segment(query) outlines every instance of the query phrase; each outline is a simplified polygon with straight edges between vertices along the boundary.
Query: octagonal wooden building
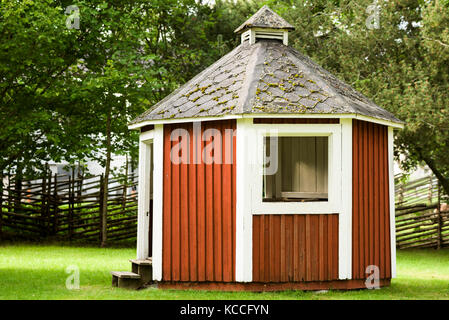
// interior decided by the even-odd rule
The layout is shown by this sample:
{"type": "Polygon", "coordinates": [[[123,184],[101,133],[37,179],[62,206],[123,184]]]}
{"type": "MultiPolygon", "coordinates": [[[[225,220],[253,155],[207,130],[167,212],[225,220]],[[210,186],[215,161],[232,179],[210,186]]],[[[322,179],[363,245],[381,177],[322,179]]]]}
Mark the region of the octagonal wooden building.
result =
{"type": "Polygon", "coordinates": [[[137,259],[143,262],[152,257],[152,278],[161,288],[196,288],[230,290],[334,289],[364,288],[367,277],[375,270],[381,286],[388,285],[395,274],[394,184],[393,175],[393,130],[404,126],[401,121],[288,45],[288,35],[293,26],[265,6],[235,31],[241,35],[241,44],[232,51],[130,123],[130,129],[140,130],[139,201],[137,259]]]}

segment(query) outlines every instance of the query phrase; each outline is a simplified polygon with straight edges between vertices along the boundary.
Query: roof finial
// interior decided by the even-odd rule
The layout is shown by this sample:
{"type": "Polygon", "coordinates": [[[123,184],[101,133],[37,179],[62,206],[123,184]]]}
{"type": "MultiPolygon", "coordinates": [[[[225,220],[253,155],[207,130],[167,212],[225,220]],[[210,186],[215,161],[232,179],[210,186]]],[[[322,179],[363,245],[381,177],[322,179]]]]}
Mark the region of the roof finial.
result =
{"type": "Polygon", "coordinates": [[[234,32],[242,35],[242,43],[248,41],[252,44],[256,42],[256,39],[272,39],[281,40],[286,45],[288,45],[288,32],[295,29],[293,26],[265,5],[251,17],[239,27],[234,32]]]}

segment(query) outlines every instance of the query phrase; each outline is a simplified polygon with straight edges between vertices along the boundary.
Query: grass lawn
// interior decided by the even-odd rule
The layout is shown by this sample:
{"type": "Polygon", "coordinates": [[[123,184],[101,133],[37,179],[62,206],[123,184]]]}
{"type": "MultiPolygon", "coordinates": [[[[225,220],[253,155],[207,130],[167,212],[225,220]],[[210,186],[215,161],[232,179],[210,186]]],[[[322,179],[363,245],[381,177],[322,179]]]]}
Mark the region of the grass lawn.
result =
{"type": "Polygon", "coordinates": [[[111,287],[110,270],[130,270],[128,259],[135,257],[135,249],[125,248],[111,248],[103,249],[91,247],[83,247],[47,245],[12,244],[2,244],[0,248],[0,300],[11,299],[390,299],[449,299],[449,250],[408,250],[398,251],[397,258],[397,278],[392,280],[391,287],[377,290],[331,291],[327,293],[292,291],[269,293],[192,291],[159,290],[153,288],[137,291],[130,291],[111,287]],[[67,267],[72,265],[79,266],[81,288],[77,290],[68,290],[65,286],[66,279],[69,275],[65,271],[67,267]]]}

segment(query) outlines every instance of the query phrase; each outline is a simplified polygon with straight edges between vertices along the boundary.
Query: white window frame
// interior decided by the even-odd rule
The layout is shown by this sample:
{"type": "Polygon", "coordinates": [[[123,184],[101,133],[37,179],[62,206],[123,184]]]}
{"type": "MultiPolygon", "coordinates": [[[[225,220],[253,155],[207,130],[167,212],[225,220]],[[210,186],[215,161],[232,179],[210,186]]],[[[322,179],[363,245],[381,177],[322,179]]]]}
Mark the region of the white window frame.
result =
{"type": "Polygon", "coordinates": [[[252,171],[252,177],[254,192],[252,192],[252,214],[256,215],[269,214],[331,214],[340,213],[342,208],[341,179],[342,166],[341,159],[341,134],[342,130],[340,124],[254,124],[255,133],[253,141],[258,160],[252,171]],[[326,136],[329,138],[328,143],[328,201],[303,202],[299,201],[285,202],[264,202],[262,197],[263,193],[263,166],[264,142],[264,138],[269,136],[290,137],[303,137],[326,136]]]}
{"type": "MultiPolygon", "coordinates": [[[[264,163],[253,160],[257,157],[257,141],[259,141],[259,155],[263,160],[263,136],[268,131],[276,132],[276,130],[289,134],[295,133],[299,135],[332,134],[333,148],[341,155],[332,154],[333,165],[341,168],[334,172],[339,180],[334,184],[328,184],[328,188],[337,188],[340,195],[340,201],[331,212],[319,208],[313,213],[330,214],[334,213],[339,215],[339,232],[338,247],[339,279],[351,279],[352,275],[352,180],[352,119],[340,119],[340,124],[253,124],[253,119],[249,118],[237,119],[237,179],[236,184],[237,190],[236,231],[236,282],[252,282],[252,264],[252,239],[253,235],[252,224],[253,215],[255,215],[255,194],[260,195],[259,201],[262,202],[262,181],[263,177],[260,172],[264,163]]],[[[276,207],[274,214],[289,214],[284,208],[286,203],[275,203],[276,207]]],[[[303,207],[299,210],[293,210],[294,214],[311,214],[312,212],[305,212],[303,207]]],[[[256,211],[260,214],[270,214],[266,211],[262,212],[256,211]]]]}

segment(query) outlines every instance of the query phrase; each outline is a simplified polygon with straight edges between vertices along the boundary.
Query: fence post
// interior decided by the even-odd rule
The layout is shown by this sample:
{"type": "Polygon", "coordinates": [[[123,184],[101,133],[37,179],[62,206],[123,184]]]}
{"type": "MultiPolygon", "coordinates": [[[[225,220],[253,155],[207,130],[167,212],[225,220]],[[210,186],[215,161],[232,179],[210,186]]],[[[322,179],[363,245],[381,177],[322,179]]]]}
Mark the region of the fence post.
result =
{"type": "Polygon", "coordinates": [[[437,248],[438,250],[441,249],[442,237],[442,226],[441,207],[441,193],[439,180],[437,184],[438,191],[437,210],[437,221],[438,225],[437,230],[437,248]]]}
{"type": "Polygon", "coordinates": [[[51,206],[52,200],[52,192],[51,188],[52,180],[52,174],[50,169],[48,172],[48,179],[47,196],[46,215],[45,223],[46,235],[50,235],[52,230],[51,225],[51,212],[52,204],[51,206]]]}
{"type": "Polygon", "coordinates": [[[432,205],[433,201],[433,177],[431,174],[429,177],[429,188],[428,199],[429,205],[432,205]]]}
{"type": "Polygon", "coordinates": [[[69,174],[68,188],[68,192],[69,198],[68,196],[69,202],[69,219],[68,224],[69,224],[68,228],[69,234],[69,241],[73,240],[72,239],[73,233],[73,204],[72,185],[72,178],[69,174]]]}
{"type": "Polygon", "coordinates": [[[404,196],[403,197],[404,185],[405,184],[401,183],[399,189],[399,198],[398,200],[399,204],[402,204],[404,196]]]}
{"type": "Polygon", "coordinates": [[[99,201],[99,240],[100,244],[102,243],[103,235],[103,203],[104,199],[103,195],[104,189],[103,181],[104,181],[103,177],[103,173],[100,177],[100,182],[99,201]]]}
{"type": "Polygon", "coordinates": [[[14,193],[13,191],[14,197],[14,212],[16,213],[20,213],[21,209],[22,186],[23,184],[23,168],[22,166],[19,162],[16,166],[16,171],[14,189],[14,193]]]}
{"type": "Polygon", "coordinates": [[[45,236],[46,232],[45,224],[46,208],[47,197],[46,190],[46,186],[47,182],[46,177],[46,172],[44,172],[42,176],[41,189],[41,218],[39,224],[42,228],[41,232],[41,236],[45,236]]]}
{"type": "Polygon", "coordinates": [[[3,239],[3,230],[2,232],[3,226],[3,187],[4,189],[3,180],[3,175],[4,174],[0,173],[0,241],[4,240],[3,239]]]}
{"type": "Polygon", "coordinates": [[[125,179],[123,187],[122,202],[122,210],[125,210],[127,194],[128,180],[128,170],[129,164],[128,159],[128,155],[126,155],[125,174],[125,179]]]}
{"type": "Polygon", "coordinates": [[[57,190],[58,179],[57,178],[57,173],[55,173],[54,178],[53,200],[53,226],[52,235],[56,235],[57,234],[58,220],[58,214],[59,202],[57,190]]]}
{"type": "Polygon", "coordinates": [[[10,212],[11,212],[11,171],[9,167],[8,172],[8,190],[7,188],[8,194],[8,199],[7,204],[8,202],[7,211],[10,212]]]}
{"type": "Polygon", "coordinates": [[[84,173],[81,170],[81,165],[79,164],[78,163],[77,181],[77,200],[78,206],[81,206],[82,190],[84,177],[84,173]]]}

